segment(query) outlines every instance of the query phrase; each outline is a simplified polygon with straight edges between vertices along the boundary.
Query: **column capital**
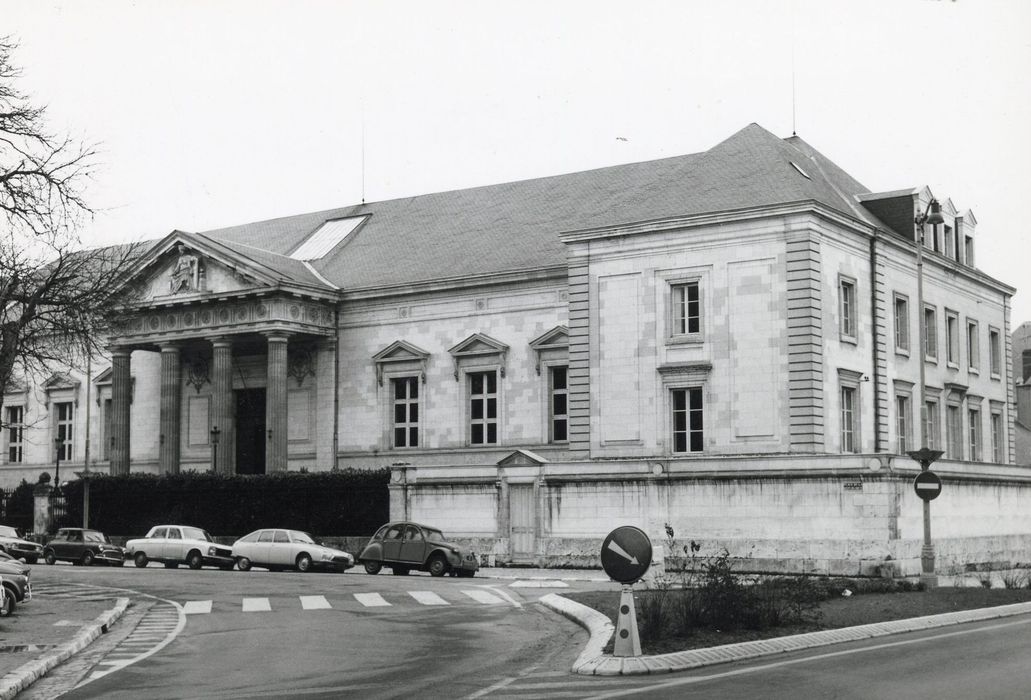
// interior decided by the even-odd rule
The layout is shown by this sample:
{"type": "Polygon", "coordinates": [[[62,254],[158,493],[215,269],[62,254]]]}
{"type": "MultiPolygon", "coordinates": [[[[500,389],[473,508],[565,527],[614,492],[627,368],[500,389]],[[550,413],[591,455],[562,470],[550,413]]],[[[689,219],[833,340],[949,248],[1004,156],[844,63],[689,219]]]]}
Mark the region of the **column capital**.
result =
{"type": "Polygon", "coordinates": [[[262,333],[266,338],[268,342],[288,342],[292,334],[282,331],[276,330],[278,331],[266,331],[262,333]]]}
{"type": "Polygon", "coordinates": [[[177,354],[181,352],[181,344],[178,342],[169,341],[167,342],[163,342],[159,344],[159,348],[161,353],[177,353],[177,354]]]}
{"type": "Polygon", "coordinates": [[[127,357],[131,355],[133,348],[129,346],[119,345],[111,345],[106,347],[107,352],[111,355],[112,358],[117,357],[127,357]]]}
{"type": "Polygon", "coordinates": [[[211,343],[213,347],[232,347],[233,341],[230,336],[216,336],[207,339],[211,343]]]}

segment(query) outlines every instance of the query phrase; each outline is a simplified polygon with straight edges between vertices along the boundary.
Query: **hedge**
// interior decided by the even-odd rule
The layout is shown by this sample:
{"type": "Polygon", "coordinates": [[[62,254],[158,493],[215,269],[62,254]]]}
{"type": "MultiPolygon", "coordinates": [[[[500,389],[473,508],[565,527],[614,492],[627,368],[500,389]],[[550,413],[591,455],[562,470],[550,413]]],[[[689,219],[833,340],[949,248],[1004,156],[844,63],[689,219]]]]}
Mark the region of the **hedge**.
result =
{"type": "MultiPolygon", "coordinates": [[[[187,472],[166,475],[132,474],[122,476],[90,475],[90,526],[111,535],[141,536],[156,524],[185,524],[200,527],[217,536],[241,536],[261,527],[279,527],[303,530],[317,536],[367,536],[389,519],[389,469],[371,470],[346,469],[326,472],[282,472],[266,475],[224,475],[207,472],[187,472]]],[[[83,482],[77,479],[63,487],[66,503],[65,523],[82,523],[83,482]]]]}

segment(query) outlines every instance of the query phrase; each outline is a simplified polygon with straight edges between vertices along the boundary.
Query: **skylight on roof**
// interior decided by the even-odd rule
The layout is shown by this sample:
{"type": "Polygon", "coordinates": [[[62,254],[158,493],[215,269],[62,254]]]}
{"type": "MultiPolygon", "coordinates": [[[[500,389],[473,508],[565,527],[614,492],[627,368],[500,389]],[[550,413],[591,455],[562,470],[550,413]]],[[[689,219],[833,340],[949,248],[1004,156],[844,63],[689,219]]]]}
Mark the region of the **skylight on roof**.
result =
{"type": "Polygon", "coordinates": [[[335,248],[360,226],[369,216],[361,216],[330,220],[321,225],[318,229],[295,249],[289,256],[293,259],[305,261],[319,260],[335,248]]]}
{"type": "Polygon", "coordinates": [[[797,164],[793,161],[789,161],[790,165],[803,176],[807,179],[811,180],[810,175],[797,164]]]}

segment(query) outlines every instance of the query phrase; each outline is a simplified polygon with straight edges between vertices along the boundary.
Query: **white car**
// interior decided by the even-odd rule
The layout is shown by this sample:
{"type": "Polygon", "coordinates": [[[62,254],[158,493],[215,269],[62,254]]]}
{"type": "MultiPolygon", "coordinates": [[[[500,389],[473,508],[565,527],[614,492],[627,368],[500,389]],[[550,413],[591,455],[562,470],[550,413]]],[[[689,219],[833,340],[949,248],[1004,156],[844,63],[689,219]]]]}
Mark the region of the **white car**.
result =
{"type": "Polygon", "coordinates": [[[216,566],[224,570],[231,570],[235,564],[230,547],[217,544],[205,530],[196,527],[176,525],[159,525],[152,528],[145,537],[130,540],[125,544],[126,558],[132,558],[137,567],[146,567],[151,560],[164,563],[167,568],[176,568],[180,563],[184,563],[192,569],[200,569],[203,565],[216,566]]]}
{"type": "Polygon", "coordinates": [[[273,570],[291,568],[304,572],[314,569],[321,569],[342,572],[354,566],[355,561],[352,555],[344,551],[318,544],[308,533],[296,530],[282,529],[262,529],[253,532],[236,541],[233,546],[232,554],[240,571],[246,571],[255,565],[273,570]]]}
{"type": "Polygon", "coordinates": [[[26,540],[16,528],[0,524],[0,551],[8,553],[13,559],[24,559],[27,564],[35,564],[42,555],[42,545],[26,540]]]}

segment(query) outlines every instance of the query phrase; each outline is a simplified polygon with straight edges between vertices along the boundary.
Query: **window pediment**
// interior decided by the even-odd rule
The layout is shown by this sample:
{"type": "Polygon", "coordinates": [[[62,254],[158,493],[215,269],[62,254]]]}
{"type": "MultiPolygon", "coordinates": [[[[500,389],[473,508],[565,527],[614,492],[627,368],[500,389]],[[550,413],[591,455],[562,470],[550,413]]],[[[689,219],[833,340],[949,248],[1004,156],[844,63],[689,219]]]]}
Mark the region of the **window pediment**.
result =
{"type": "Polygon", "coordinates": [[[656,368],[658,372],[664,380],[670,381],[675,380],[693,380],[698,381],[706,379],[709,375],[712,369],[712,363],[705,361],[698,361],[694,362],[690,362],[668,363],[660,365],[656,368]]]}
{"type": "Polygon", "coordinates": [[[496,463],[498,467],[520,466],[539,466],[549,463],[546,459],[535,453],[528,450],[518,449],[496,463]]]}
{"type": "Polygon", "coordinates": [[[551,329],[530,342],[529,346],[534,350],[536,358],[535,367],[536,373],[540,375],[540,368],[543,359],[553,357],[563,357],[568,355],[568,328],[562,324],[551,329]]]}
{"type": "Polygon", "coordinates": [[[505,377],[505,367],[509,346],[491,337],[481,333],[475,333],[448,350],[454,360],[454,378],[458,381],[461,366],[463,362],[492,361],[500,365],[500,376],[505,377]]]}
{"type": "Polygon", "coordinates": [[[421,383],[426,384],[426,366],[430,353],[414,345],[399,339],[374,355],[372,359],[376,368],[377,384],[382,386],[383,380],[383,372],[385,367],[392,367],[403,368],[408,365],[419,370],[421,383]]]}

